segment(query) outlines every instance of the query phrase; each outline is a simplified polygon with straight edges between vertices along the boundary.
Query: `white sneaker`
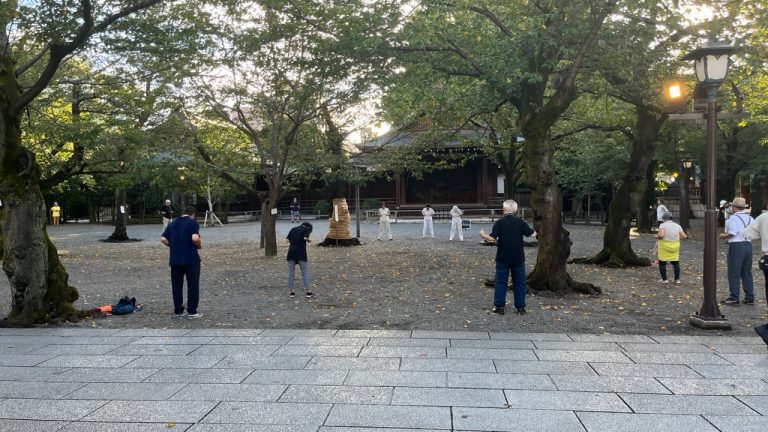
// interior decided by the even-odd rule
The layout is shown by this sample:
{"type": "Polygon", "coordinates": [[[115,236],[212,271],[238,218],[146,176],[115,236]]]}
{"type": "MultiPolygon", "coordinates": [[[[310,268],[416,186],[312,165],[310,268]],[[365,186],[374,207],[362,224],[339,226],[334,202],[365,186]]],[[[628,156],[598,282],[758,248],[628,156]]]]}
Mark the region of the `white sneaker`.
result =
{"type": "Polygon", "coordinates": [[[668,280],[662,279],[661,278],[660,283],[664,284],[668,284],[669,282],[668,280]]]}
{"type": "Polygon", "coordinates": [[[674,283],[677,284],[681,284],[681,280],[680,279],[676,279],[674,283]]]}
{"type": "Polygon", "coordinates": [[[199,312],[194,314],[189,314],[186,316],[188,319],[192,319],[201,318],[203,315],[204,314],[199,312]]]}

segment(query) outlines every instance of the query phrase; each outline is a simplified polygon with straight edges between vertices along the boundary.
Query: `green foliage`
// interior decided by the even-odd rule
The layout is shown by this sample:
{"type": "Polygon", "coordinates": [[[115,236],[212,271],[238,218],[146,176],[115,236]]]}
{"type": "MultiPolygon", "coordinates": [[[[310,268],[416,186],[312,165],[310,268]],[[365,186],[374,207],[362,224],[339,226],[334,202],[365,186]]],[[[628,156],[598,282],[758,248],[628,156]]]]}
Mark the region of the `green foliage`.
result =
{"type": "Polygon", "coordinates": [[[320,215],[329,215],[332,207],[330,202],[324,200],[320,200],[314,205],[313,210],[315,214],[320,215]]]}
{"type": "Polygon", "coordinates": [[[379,201],[375,199],[371,198],[370,198],[363,200],[362,207],[363,209],[368,210],[375,209],[379,207],[379,201]]]}

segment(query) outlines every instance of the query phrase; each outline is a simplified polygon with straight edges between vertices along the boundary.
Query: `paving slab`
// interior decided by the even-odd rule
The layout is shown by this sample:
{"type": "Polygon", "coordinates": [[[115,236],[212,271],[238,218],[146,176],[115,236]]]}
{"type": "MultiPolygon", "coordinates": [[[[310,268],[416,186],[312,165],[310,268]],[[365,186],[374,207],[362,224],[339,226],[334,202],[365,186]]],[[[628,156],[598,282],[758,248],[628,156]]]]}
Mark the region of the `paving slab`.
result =
{"type": "Polygon", "coordinates": [[[399,387],[394,389],[392,397],[392,405],[423,406],[480,407],[495,407],[499,408],[504,407],[506,401],[504,393],[501,389],[478,389],[456,388],[430,388],[408,387],[399,387]]]}
{"type": "Polygon", "coordinates": [[[239,368],[262,369],[303,369],[308,366],[308,363],[312,358],[303,356],[299,357],[286,357],[282,356],[260,357],[255,357],[240,353],[229,355],[215,365],[218,368],[239,368]]]}
{"type": "Polygon", "coordinates": [[[567,334],[549,333],[527,333],[505,332],[489,332],[490,339],[509,340],[539,341],[574,341],[567,334]]]}
{"type": "Polygon", "coordinates": [[[139,329],[126,329],[114,334],[114,336],[125,337],[123,336],[138,337],[168,337],[183,336],[192,332],[192,329],[179,329],[145,328],[139,329]]]}
{"type": "Polygon", "coordinates": [[[761,345],[747,344],[746,343],[742,345],[737,345],[733,344],[727,345],[716,344],[710,345],[706,345],[707,347],[715,352],[719,353],[742,354],[768,354],[765,344],[761,345]]]}
{"type": "Polygon", "coordinates": [[[123,346],[124,345],[99,345],[95,344],[91,345],[83,345],[79,344],[67,345],[51,344],[39,348],[29,352],[31,354],[51,354],[58,355],[63,354],[86,355],[100,355],[109,353],[123,346]]]}
{"type": "Polygon", "coordinates": [[[259,335],[264,336],[274,336],[307,337],[331,337],[337,334],[337,330],[329,329],[266,329],[259,335]]]}
{"type": "Polygon", "coordinates": [[[708,415],[704,417],[710,422],[721,432],[765,432],[768,428],[768,417],[758,417],[752,416],[748,417],[744,416],[712,416],[708,415]]]}
{"type": "Polygon", "coordinates": [[[603,392],[625,392],[648,393],[669,394],[670,391],[653,378],[618,376],[576,376],[554,375],[551,378],[559,390],[603,392]]]}
{"type": "Polygon", "coordinates": [[[286,425],[313,426],[317,428],[322,425],[331,408],[331,404],[306,404],[284,403],[250,402],[221,402],[203,419],[203,423],[218,423],[247,424],[251,426],[252,430],[261,430],[261,425],[286,425]]]}
{"type": "Polygon", "coordinates": [[[451,429],[451,410],[446,407],[417,407],[373,405],[341,405],[334,405],[324,424],[326,426],[334,426],[379,428],[444,429],[451,429]]]}
{"type": "Polygon", "coordinates": [[[654,344],[658,342],[645,335],[617,334],[567,334],[573,341],[586,342],[601,342],[624,343],[643,343],[654,344]]]}
{"type": "Polygon", "coordinates": [[[339,346],[325,345],[283,345],[273,354],[276,356],[307,356],[330,357],[355,357],[359,355],[363,346],[359,345],[350,346],[346,345],[339,346]]]}
{"type": "Polygon", "coordinates": [[[535,349],[542,350],[582,351],[621,351],[622,347],[618,343],[612,342],[582,341],[569,342],[561,341],[534,341],[535,349]]]}
{"type": "Polygon", "coordinates": [[[454,429],[458,431],[476,431],[511,432],[515,431],[538,432],[549,432],[553,431],[564,432],[585,432],[575,414],[570,411],[549,411],[514,409],[480,408],[453,408],[454,429]]]}
{"type": "Polygon", "coordinates": [[[248,384],[241,383],[239,384],[189,384],[185,386],[171,397],[172,400],[193,400],[226,401],[263,402],[274,402],[278,400],[288,386],[284,385],[248,384]]]}
{"type": "Polygon", "coordinates": [[[414,429],[408,429],[376,428],[362,428],[332,427],[322,426],[318,432],[450,432],[449,430],[421,429],[416,430],[414,429]]]}
{"type": "Polygon", "coordinates": [[[57,356],[53,354],[4,354],[0,356],[0,366],[35,366],[43,363],[57,356]]]}
{"type": "Polygon", "coordinates": [[[713,336],[674,335],[649,336],[658,343],[667,344],[692,344],[696,343],[703,344],[742,344],[745,343],[736,338],[729,336],[713,336]]]}
{"type": "Polygon", "coordinates": [[[281,345],[226,345],[210,344],[208,345],[200,346],[188,354],[191,356],[229,356],[252,357],[266,357],[272,355],[279,349],[281,345]]]}
{"type": "Polygon", "coordinates": [[[84,383],[48,382],[12,381],[0,381],[0,398],[51,399],[59,399],[84,386],[84,383]]]}
{"type": "Polygon", "coordinates": [[[188,336],[212,336],[216,337],[237,336],[246,336],[251,337],[260,335],[265,330],[261,329],[217,329],[195,329],[185,334],[188,336]]]}
{"type": "Polygon", "coordinates": [[[400,365],[400,370],[413,371],[434,371],[457,372],[497,372],[492,360],[443,359],[403,358],[400,365]]]}
{"type": "Polygon", "coordinates": [[[25,354],[27,354],[33,351],[42,347],[47,346],[47,344],[28,344],[8,343],[4,343],[0,342],[0,355],[25,354]]]}
{"type": "Polygon", "coordinates": [[[357,346],[363,346],[369,343],[370,338],[366,337],[344,337],[334,336],[332,337],[293,337],[286,343],[289,345],[331,345],[342,346],[346,345],[357,346]]]}
{"type": "Polygon", "coordinates": [[[212,336],[198,336],[196,337],[192,336],[149,336],[145,337],[142,337],[131,343],[135,345],[150,345],[154,344],[159,345],[201,345],[209,343],[215,338],[212,336]]]}
{"type": "Polygon", "coordinates": [[[633,361],[621,352],[609,351],[580,351],[558,350],[535,350],[534,353],[540,361],[567,361],[590,362],[602,362],[629,363],[633,361]]]}
{"type": "Polygon", "coordinates": [[[141,369],[115,368],[71,368],[50,378],[50,381],[66,382],[97,383],[104,383],[111,382],[115,383],[122,382],[139,382],[156,373],[160,370],[151,368],[141,369]]]}
{"type": "Polygon", "coordinates": [[[707,353],[680,353],[676,352],[658,353],[636,352],[625,352],[625,354],[634,362],[639,363],[666,364],[684,364],[688,365],[701,364],[714,364],[729,365],[732,364],[717,354],[707,353]]]}
{"type": "Polygon", "coordinates": [[[82,367],[107,368],[122,367],[140,357],[134,356],[106,355],[91,356],[87,355],[59,355],[39,364],[41,367],[82,367]]]}
{"type": "Polygon", "coordinates": [[[620,397],[613,393],[572,391],[549,391],[527,390],[504,391],[511,408],[538,410],[575,411],[598,411],[621,412],[632,412],[620,397]]]}
{"type": "Polygon", "coordinates": [[[595,362],[590,364],[593,369],[601,376],[618,376],[641,377],[665,377],[688,378],[700,378],[701,374],[697,373],[693,368],[686,365],[645,364],[609,363],[603,363],[595,362]]]}
{"type": "Polygon", "coordinates": [[[128,423],[115,422],[111,423],[103,422],[73,422],[63,428],[58,432],[142,432],[181,431],[188,430],[192,425],[188,423],[179,424],[174,422],[170,427],[168,423],[128,423]]]}
{"type": "Polygon", "coordinates": [[[408,358],[446,358],[446,348],[442,347],[414,346],[365,346],[359,354],[360,357],[385,357],[408,358]]]}
{"type": "Polygon", "coordinates": [[[226,356],[222,355],[218,356],[154,356],[124,357],[134,359],[123,366],[127,368],[211,368],[223,360],[226,356]]]}
{"type": "Polygon", "coordinates": [[[719,432],[701,416],[689,415],[636,414],[592,412],[578,412],[577,415],[588,432],[656,432],[663,431],[686,432],[719,432]]]}
{"type": "Polygon", "coordinates": [[[140,383],[91,383],[81,387],[67,395],[65,399],[88,400],[111,400],[156,401],[168,399],[184,387],[185,383],[161,383],[144,382],[140,383]]]}
{"type": "Polygon", "coordinates": [[[438,338],[457,339],[489,339],[489,333],[485,332],[457,331],[441,331],[419,330],[413,330],[411,336],[413,338],[419,338],[434,339],[438,338]]]}
{"type": "Polygon", "coordinates": [[[636,413],[669,414],[723,415],[757,415],[756,412],[733,396],[706,396],[684,395],[663,395],[653,394],[623,393],[619,395],[636,413]]]}
{"type": "Polygon", "coordinates": [[[0,328],[0,338],[7,336],[37,336],[49,334],[52,332],[52,328],[41,328],[0,328]]]}
{"type": "Polygon", "coordinates": [[[370,358],[348,357],[313,357],[306,365],[306,369],[352,370],[399,370],[401,361],[397,358],[370,358]]]}
{"type": "Polygon", "coordinates": [[[209,343],[213,345],[282,345],[289,342],[293,337],[290,336],[222,336],[213,338],[209,343]]]}
{"type": "Polygon", "coordinates": [[[537,360],[533,350],[523,349],[492,349],[470,348],[462,348],[450,347],[447,348],[448,358],[463,359],[519,360],[537,360]]]}
{"type": "Polygon", "coordinates": [[[157,355],[168,355],[179,356],[188,355],[202,346],[203,345],[184,345],[181,344],[177,345],[126,345],[117,348],[111,353],[115,355],[130,355],[134,356],[157,355]]]}
{"type": "MultiPolygon", "coordinates": [[[[644,343],[619,343],[621,348],[629,352],[645,352],[668,353],[713,353],[713,349],[703,344],[676,344],[644,343]]],[[[736,347],[742,347],[742,345],[725,345],[723,346],[736,347]]]]}
{"type": "Polygon", "coordinates": [[[735,365],[744,366],[755,366],[764,367],[768,368],[768,353],[763,354],[759,354],[749,353],[745,354],[737,353],[739,354],[729,353],[721,353],[718,355],[731,363],[735,365]]]}
{"type": "Polygon", "coordinates": [[[522,374],[572,375],[593,376],[597,374],[590,366],[587,362],[569,361],[522,361],[500,360],[494,360],[495,367],[499,373],[522,374]]]}
{"type": "Polygon", "coordinates": [[[715,395],[768,395],[768,382],[756,379],[697,379],[675,378],[658,378],[658,380],[674,394],[715,395]]]}
{"type": "Polygon", "coordinates": [[[46,335],[57,336],[75,336],[79,337],[88,336],[97,336],[102,337],[115,335],[121,331],[120,329],[98,328],[68,327],[54,327],[45,332],[46,335]]]}
{"type": "Polygon", "coordinates": [[[410,330],[340,330],[334,335],[337,337],[358,337],[381,338],[410,338],[412,331],[410,330]]]}
{"type": "Polygon", "coordinates": [[[768,380],[768,367],[751,366],[749,367],[725,365],[690,365],[689,367],[705,378],[752,378],[768,380]]]}
{"type": "Polygon", "coordinates": [[[451,347],[460,348],[500,349],[509,349],[532,350],[536,348],[533,341],[525,340],[493,340],[471,339],[453,339],[449,341],[451,347]]]}
{"type": "MultiPolygon", "coordinates": [[[[242,382],[250,384],[298,384],[321,385],[341,385],[349,373],[345,370],[255,370],[242,382]]],[[[369,373],[375,373],[375,371],[370,371],[369,373]]]]}
{"type": "Polygon", "coordinates": [[[737,400],[738,399],[745,404],[758,413],[764,416],[768,416],[768,395],[764,395],[762,396],[737,396],[737,400]]]}
{"type": "Polygon", "coordinates": [[[551,378],[547,375],[517,374],[472,373],[464,372],[460,373],[454,372],[448,372],[448,387],[463,388],[507,389],[550,390],[556,390],[557,388],[551,378]]]}
{"type": "Polygon", "coordinates": [[[37,420],[67,420],[72,421],[80,419],[84,416],[94,411],[108,402],[104,401],[89,401],[38,399],[7,399],[5,400],[0,400],[0,419],[37,420]]]}
{"type": "Polygon", "coordinates": [[[446,387],[447,379],[447,372],[401,371],[350,371],[348,375],[344,381],[344,385],[355,386],[378,386],[405,387],[446,387]]]}
{"type": "Polygon", "coordinates": [[[17,432],[21,431],[28,432],[51,432],[58,431],[68,423],[64,421],[44,421],[22,420],[3,420],[0,424],[0,432],[17,432]]]}
{"type": "MultiPolygon", "coordinates": [[[[196,424],[186,431],[189,432],[254,432],[254,426],[241,424],[196,424]]],[[[317,426],[313,425],[270,425],[260,424],[258,427],[258,432],[317,432],[317,426]]]]}
{"type": "Polygon", "coordinates": [[[226,384],[241,383],[251,373],[251,369],[218,369],[196,368],[176,368],[172,369],[162,369],[145,380],[146,382],[163,383],[199,383],[218,384],[222,383],[226,384]]]}
{"type": "Polygon", "coordinates": [[[0,380],[5,381],[49,381],[54,377],[69,370],[69,368],[53,368],[31,367],[16,367],[0,366],[0,380]]]}
{"type": "Polygon", "coordinates": [[[392,398],[392,387],[372,386],[330,386],[308,385],[290,385],[286,391],[279,397],[279,402],[310,403],[356,404],[389,404],[392,398]]]}
{"type": "Polygon", "coordinates": [[[373,347],[447,347],[451,345],[452,341],[449,339],[423,339],[395,338],[373,337],[368,341],[368,346],[373,347]]]}
{"type": "Polygon", "coordinates": [[[216,406],[216,402],[206,401],[124,401],[120,400],[107,403],[90,414],[82,418],[83,421],[112,422],[119,422],[128,419],[133,422],[150,423],[197,423],[216,406]]]}

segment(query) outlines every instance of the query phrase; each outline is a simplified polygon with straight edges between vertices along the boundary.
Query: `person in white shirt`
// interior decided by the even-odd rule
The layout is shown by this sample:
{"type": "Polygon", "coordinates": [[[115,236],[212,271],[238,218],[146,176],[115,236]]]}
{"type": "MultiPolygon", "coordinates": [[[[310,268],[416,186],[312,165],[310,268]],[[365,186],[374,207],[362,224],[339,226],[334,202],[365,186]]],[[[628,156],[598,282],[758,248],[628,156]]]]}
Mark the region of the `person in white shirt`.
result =
{"type": "Polygon", "coordinates": [[[668,212],[662,216],[663,222],[660,226],[657,234],[658,244],[658,248],[659,270],[661,278],[660,282],[664,284],[668,283],[666,268],[667,262],[671,262],[674,273],[674,280],[676,284],[681,284],[679,261],[680,240],[687,239],[687,235],[679,224],[672,221],[672,214],[668,212]]]}
{"type": "Polygon", "coordinates": [[[455,234],[457,234],[460,241],[463,241],[462,220],[463,211],[458,208],[455,204],[450,211],[450,216],[452,217],[451,228],[449,239],[451,242],[454,238],[455,234]]]}
{"type": "Polygon", "coordinates": [[[663,200],[659,199],[658,201],[657,199],[656,217],[658,225],[662,225],[660,224],[663,223],[663,218],[664,214],[669,213],[669,211],[664,204],[663,200]]]}
{"type": "Polygon", "coordinates": [[[746,238],[742,233],[755,221],[746,211],[747,206],[746,201],[743,197],[737,197],[729,204],[733,210],[732,214],[725,222],[725,233],[720,234],[720,239],[727,239],[729,247],[727,257],[728,279],[730,295],[720,303],[727,305],[738,305],[740,296],[740,284],[742,285],[745,293],[743,304],[754,304],[753,280],[751,271],[753,250],[751,241],[746,238]]]}
{"type": "MultiPolygon", "coordinates": [[[[761,240],[761,249],[763,257],[764,258],[768,257],[768,212],[764,212],[756,218],[742,233],[744,237],[750,240],[760,238],[761,240]]],[[[765,281],[765,289],[766,299],[768,302],[768,267],[763,269],[765,281]]]]}
{"type": "Polygon", "coordinates": [[[430,237],[434,238],[433,222],[432,218],[435,212],[428,202],[425,207],[422,211],[422,215],[424,216],[423,227],[423,238],[427,237],[428,233],[430,237]]]}
{"type": "Polygon", "coordinates": [[[393,238],[390,227],[390,223],[389,219],[390,211],[386,206],[385,202],[381,202],[381,205],[379,209],[379,229],[378,240],[380,241],[384,235],[388,236],[388,240],[393,240],[393,238]]]}

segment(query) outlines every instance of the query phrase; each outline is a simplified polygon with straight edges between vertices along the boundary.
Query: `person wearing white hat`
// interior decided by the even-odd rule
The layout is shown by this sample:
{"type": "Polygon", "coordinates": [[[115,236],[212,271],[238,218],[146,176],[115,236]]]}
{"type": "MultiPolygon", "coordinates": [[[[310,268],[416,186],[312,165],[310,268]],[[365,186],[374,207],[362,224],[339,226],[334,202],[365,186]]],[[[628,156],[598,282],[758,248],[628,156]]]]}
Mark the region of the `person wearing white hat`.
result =
{"type": "Polygon", "coordinates": [[[463,241],[462,220],[463,211],[458,208],[455,204],[450,211],[450,214],[452,218],[451,233],[450,231],[449,240],[452,241],[456,234],[461,242],[463,241]]]}
{"type": "Polygon", "coordinates": [[[751,241],[744,237],[744,232],[755,220],[746,212],[747,204],[745,198],[736,196],[730,204],[733,209],[733,213],[725,223],[725,232],[720,234],[720,238],[728,241],[729,248],[727,255],[728,280],[730,293],[728,298],[721,301],[722,304],[735,306],[739,304],[740,294],[740,285],[743,285],[744,295],[743,304],[754,304],[753,280],[751,271],[753,250],[751,241]]]}
{"type": "Polygon", "coordinates": [[[161,209],[162,216],[163,222],[163,229],[166,229],[173,218],[173,210],[172,205],[170,199],[166,199],[161,209]]]}

